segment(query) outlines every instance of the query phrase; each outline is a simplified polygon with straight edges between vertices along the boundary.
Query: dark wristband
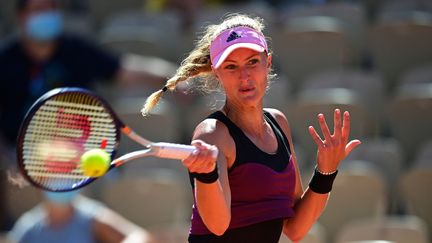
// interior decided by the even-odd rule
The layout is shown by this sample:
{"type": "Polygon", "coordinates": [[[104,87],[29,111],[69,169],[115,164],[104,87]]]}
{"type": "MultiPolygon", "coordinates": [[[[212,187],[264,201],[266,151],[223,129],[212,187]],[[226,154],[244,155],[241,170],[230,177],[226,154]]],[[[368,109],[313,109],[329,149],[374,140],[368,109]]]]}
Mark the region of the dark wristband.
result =
{"type": "Polygon", "coordinates": [[[309,188],[313,191],[320,194],[325,194],[329,193],[332,189],[332,186],[335,178],[338,172],[337,169],[334,173],[327,175],[320,173],[316,168],[312,177],[309,183],[309,188]]]}
{"type": "Polygon", "coordinates": [[[217,164],[212,172],[206,173],[191,173],[192,177],[203,183],[209,184],[215,182],[219,177],[217,164]]]}

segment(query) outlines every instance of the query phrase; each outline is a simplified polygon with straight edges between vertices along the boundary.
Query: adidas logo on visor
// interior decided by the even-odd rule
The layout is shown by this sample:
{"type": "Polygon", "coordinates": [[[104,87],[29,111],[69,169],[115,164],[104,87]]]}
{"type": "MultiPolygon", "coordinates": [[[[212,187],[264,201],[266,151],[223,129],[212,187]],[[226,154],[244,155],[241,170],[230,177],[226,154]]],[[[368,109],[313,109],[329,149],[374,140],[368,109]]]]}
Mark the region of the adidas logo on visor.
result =
{"type": "Polygon", "coordinates": [[[226,42],[230,42],[236,39],[240,38],[242,37],[235,32],[232,32],[227,39],[226,42]]]}

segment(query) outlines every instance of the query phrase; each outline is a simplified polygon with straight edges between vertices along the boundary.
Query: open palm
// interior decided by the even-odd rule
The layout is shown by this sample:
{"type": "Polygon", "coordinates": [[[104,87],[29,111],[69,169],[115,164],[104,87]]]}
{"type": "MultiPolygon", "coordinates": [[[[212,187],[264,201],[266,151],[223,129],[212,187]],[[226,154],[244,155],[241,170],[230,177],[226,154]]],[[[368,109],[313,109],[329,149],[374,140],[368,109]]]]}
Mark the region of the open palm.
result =
{"type": "Polygon", "coordinates": [[[332,135],[330,131],[324,116],[321,112],[318,116],[319,125],[321,129],[324,139],[322,139],[313,126],[309,126],[309,132],[318,147],[317,158],[317,167],[319,171],[326,172],[331,172],[336,170],[343,159],[349,155],[351,151],[361,143],[357,138],[348,142],[350,130],[350,115],[348,111],[343,112],[343,122],[341,118],[341,113],[339,109],[335,109],[334,114],[334,130],[332,135]]]}

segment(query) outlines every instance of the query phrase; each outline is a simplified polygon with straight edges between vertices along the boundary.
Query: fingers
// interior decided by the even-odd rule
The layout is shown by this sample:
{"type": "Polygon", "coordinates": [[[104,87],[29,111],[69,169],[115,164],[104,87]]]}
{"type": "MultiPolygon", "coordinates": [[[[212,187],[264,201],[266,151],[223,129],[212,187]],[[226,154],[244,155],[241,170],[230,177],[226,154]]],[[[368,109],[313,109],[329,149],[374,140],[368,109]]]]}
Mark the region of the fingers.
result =
{"type": "Polygon", "coordinates": [[[214,170],[216,163],[216,158],[214,155],[217,150],[216,146],[208,144],[200,140],[194,140],[191,144],[197,148],[190,156],[182,161],[183,165],[191,172],[204,173],[208,173],[214,170]]]}
{"type": "Polygon", "coordinates": [[[313,139],[317,145],[321,146],[321,144],[338,146],[341,144],[346,145],[348,141],[350,129],[350,117],[348,111],[345,111],[343,115],[343,122],[342,120],[341,113],[340,109],[334,109],[334,131],[332,136],[324,116],[321,112],[318,116],[318,120],[320,128],[321,128],[324,139],[321,139],[316,131],[313,127],[309,127],[309,132],[313,139]]]}
{"type": "Polygon", "coordinates": [[[191,142],[191,146],[192,145],[198,148],[199,149],[204,149],[208,147],[208,144],[207,144],[201,140],[194,140],[191,142]]]}
{"type": "Polygon", "coordinates": [[[343,144],[347,144],[348,142],[350,131],[350,115],[348,111],[345,111],[343,115],[343,119],[342,134],[342,140],[343,144]]]}
{"type": "Polygon", "coordinates": [[[308,129],[310,134],[312,138],[320,149],[321,148],[323,147],[323,142],[319,135],[318,134],[313,126],[309,126],[309,128],[308,129]]]}
{"type": "Polygon", "coordinates": [[[353,149],[354,149],[359,145],[361,144],[361,141],[356,139],[351,141],[345,146],[345,157],[349,155],[353,149]]]}
{"type": "Polygon", "coordinates": [[[331,136],[327,123],[326,123],[324,115],[321,112],[318,116],[318,118],[319,124],[321,129],[326,142],[329,143],[331,143],[331,136]]]}
{"type": "Polygon", "coordinates": [[[348,111],[343,112],[343,119],[341,116],[341,112],[339,109],[335,109],[334,114],[334,131],[333,135],[331,135],[323,114],[318,114],[318,119],[321,130],[325,140],[321,139],[315,129],[311,125],[309,128],[309,132],[315,142],[318,146],[318,163],[324,164],[333,168],[337,167],[340,161],[350,154],[361,142],[356,139],[349,142],[350,126],[350,115],[348,111]]]}
{"type": "Polygon", "coordinates": [[[337,139],[339,139],[341,135],[342,131],[342,124],[341,117],[341,113],[339,109],[335,109],[334,114],[334,137],[337,139]]]}
{"type": "Polygon", "coordinates": [[[216,164],[215,160],[212,155],[211,150],[204,150],[198,149],[186,159],[182,161],[184,166],[191,172],[203,173],[207,173],[211,172],[215,168],[216,164]]]}

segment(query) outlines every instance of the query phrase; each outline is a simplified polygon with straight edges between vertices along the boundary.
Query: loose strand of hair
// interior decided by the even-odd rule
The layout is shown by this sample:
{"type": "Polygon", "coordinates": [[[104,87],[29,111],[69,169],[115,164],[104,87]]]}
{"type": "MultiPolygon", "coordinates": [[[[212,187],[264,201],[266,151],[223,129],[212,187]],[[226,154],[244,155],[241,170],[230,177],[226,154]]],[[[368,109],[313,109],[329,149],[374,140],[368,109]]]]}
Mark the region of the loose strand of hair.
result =
{"type": "MultiPolygon", "coordinates": [[[[205,64],[199,63],[199,62],[200,58],[196,57],[190,58],[193,54],[192,52],[191,55],[187,58],[185,60],[179,68],[175,76],[168,80],[167,81],[165,86],[168,90],[173,91],[179,82],[181,82],[205,72],[210,72],[211,68],[208,60],[205,64]],[[188,63],[186,60],[192,61],[188,63]],[[198,63],[193,63],[197,61],[198,63]]],[[[147,99],[141,111],[143,116],[147,116],[152,109],[158,104],[164,92],[163,89],[161,89],[151,94],[147,99]]]]}
{"type": "Polygon", "coordinates": [[[141,110],[141,112],[143,116],[147,116],[152,109],[157,105],[161,98],[164,92],[162,89],[158,90],[159,91],[154,92],[147,98],[143,107],[141,110]]]}

